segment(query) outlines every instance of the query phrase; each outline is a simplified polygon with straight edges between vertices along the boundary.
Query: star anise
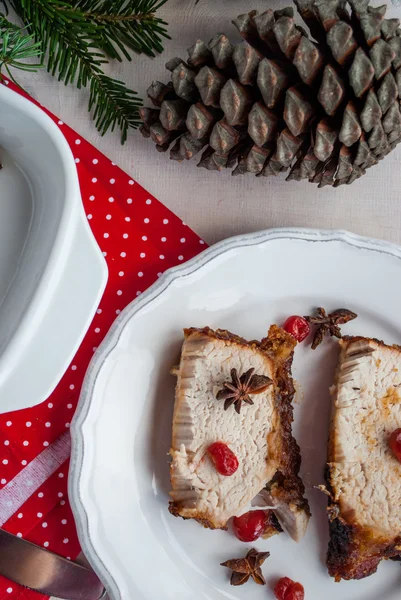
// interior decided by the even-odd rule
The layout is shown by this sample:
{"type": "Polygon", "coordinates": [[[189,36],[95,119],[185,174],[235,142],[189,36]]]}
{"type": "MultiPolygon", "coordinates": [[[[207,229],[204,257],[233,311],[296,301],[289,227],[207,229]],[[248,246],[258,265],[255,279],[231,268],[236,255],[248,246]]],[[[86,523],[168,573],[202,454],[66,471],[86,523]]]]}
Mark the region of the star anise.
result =
{"type": "Polygon", "coordinates": [[[339,326],[348,322],[354,319],[359,315],[347,309],[339,309],[329,314],[321,307],[317,309],[317,316],[306,316],[305,318],[310,324],[317,325],[317,327],[311,348],[313,349],[317,348],[323,340],[326,334],[339,338],[343,337],[339,326]]]}
{"type": "Polygon", "coordinates": [[[247,554],[245,558],[228,560],[220,565],[233,570],[230,581],[231,585],[237,586],[242,585],[248,581],[250,577],[258,584],[265,586],[266,582],[261,571],[261,567],[265,560],[270,556],[270,552],[258,552],[256,549],[252,548],[247,554]]]}
{"type": "Polygon", "coordinates": [[[249,394],[259,394],[266,390],[273,382],[269,377],[261,375],[254,374],[255,369],[253,367],[240,376],[234,367],[231,371],[231,382],[225,382],[222,389],[217,393],[216,400],[225,400],[224,409],[225,411],[234,403],[237,414],[240,414],[242,402],[253,405],[254,403],[249,394]]]}

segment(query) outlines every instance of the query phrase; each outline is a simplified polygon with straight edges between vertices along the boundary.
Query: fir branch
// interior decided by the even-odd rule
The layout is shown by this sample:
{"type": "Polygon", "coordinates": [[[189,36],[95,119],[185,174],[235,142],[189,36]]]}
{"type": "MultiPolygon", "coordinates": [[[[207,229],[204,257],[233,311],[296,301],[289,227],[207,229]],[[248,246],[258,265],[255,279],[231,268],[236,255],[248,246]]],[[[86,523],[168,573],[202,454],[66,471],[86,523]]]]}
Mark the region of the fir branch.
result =
{"type": "Polygon", "coordinates": [[[139,115],[139,109],[142,105],[142,101],[134,91],[127,89],[124,83],[118,80],[100,74],[91,78],[89,109],[90,110],[95,106],[93,117],[99,131],[103,136],[109,129],[113,131],[116,125],[121,129],[122,134],[121,139],[123,144],[126,140],[129,127],[137,128],[141,122],[139,115]]]}
{"type": "Polygon", "coordinates": [[[40,43],[35,42],[33,35],[28,35],[22,28],[15,24],[8,21],[4,15],[0,13],[0,82],[3,78],[2,70],[5,70],[10,79],[19,86],[12,73],[11,68],[27,71],[34,71],[43,66],[41,62],[37,63],[25,62],[27,60],[36,59],[42,56],[42,52],[40,43]]]}
{"type": "Polygon", "coordinates": [[[140,122],[138,110],[142,103],[135,92],[126,87],[124,83],[105,75],[103,71],[104,64],[108,62],[107,57],[121,59],[121,54],[130,59],[127,47],[153,55],[155,51],[162,51],[160,34],[166,36],[160,19],[155,18],[154,13],[166,0],[115,0],[75,0],[69,2],[62,0],[10,0],[11,5],[24,23],[29,23],[28,29],[47,57],[47,70],[66,84],[75,83],[78,88],[90,86],[89,110],[94,109],[93,119],[102,135],[118,126],[122,132],[122,144],[126,140],[129,127],[138,127],[140,122]]]}
{"type": "Polygon", "coordinates": [[[126,59],[131,60],[131,56],[127,49],[153,57],[163,51],[162,38],[169,38],[165,28],[166,23],[155,16],[156,11],[168,0],[132,0],[128,2],[124,0],[76,0],[73,4],[76,9],[80,11],[82,16],[96,26],[99,34],[103,34],[102,49],[109,57],[122,61],[122,53],[126,59]]]}

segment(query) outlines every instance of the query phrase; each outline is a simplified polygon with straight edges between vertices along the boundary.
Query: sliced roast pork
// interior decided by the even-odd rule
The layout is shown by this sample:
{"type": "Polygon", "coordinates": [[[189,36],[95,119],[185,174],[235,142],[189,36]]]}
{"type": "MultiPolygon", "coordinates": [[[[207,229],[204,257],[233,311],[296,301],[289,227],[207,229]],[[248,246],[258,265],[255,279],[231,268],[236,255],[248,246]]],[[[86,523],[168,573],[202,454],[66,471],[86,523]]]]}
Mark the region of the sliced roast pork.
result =
{"type": "Polygon", "coordinates": [[[241,515],[251,509],[252,501],[262,491],[261,495],[274,511],[281,525],[298,541],[304,535],[310,514],[307,501],[304,497],[304,486],[298,474],[300,466],[300,453],[291,431],[293,417],[292,402],[294,391],[291,369],[295,339],[277,326],[272,326],[268,337],[260,342],[249,342],[223,330],[199,329],[186,329],[180,364],[176,371],[178,377],[173,421],[171,477],[172,486],[170,512],[176,516],[195,519],[211,529],[225,528],[230,517],[241,515]],[[226,382],[230,382],[233,368],[240,375],[252,369],[259,376],[272,379],[272,383],[260,393],[249,395],[253,404],[243,403],[239,413],[232,404],[225,411],[225,402],[216,398],[226,382]],[[234,452],[239,461],[239,469],[231,476],[220,475],[207,453],[208,446],[217,441],[222,441],[234,452]]]}
{"type": "Polygon", "coordinates": [[[375,340],[358,337],[350,337],[340,341],[341,350],[335,384],[332,390],[333,403],[328,455],[327,483],[331,496],[329,502],[330,538],[327,561],[329,572],[337,581],[344,579],[360,579],[374,573],[381,559],[397,557],[401,552],[401,465],[389,449],[389,439],[392,432],[401,427],[401,348],[388,346],[375,340]]]}

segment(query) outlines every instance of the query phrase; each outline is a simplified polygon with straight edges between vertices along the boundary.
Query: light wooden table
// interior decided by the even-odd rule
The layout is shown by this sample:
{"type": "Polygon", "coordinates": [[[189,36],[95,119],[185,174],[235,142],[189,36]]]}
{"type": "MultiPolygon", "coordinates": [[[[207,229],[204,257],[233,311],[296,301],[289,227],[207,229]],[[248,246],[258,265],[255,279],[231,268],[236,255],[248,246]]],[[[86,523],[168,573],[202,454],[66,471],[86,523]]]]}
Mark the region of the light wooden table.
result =
{"type": "MultiPolygon", "coordinates": [[[[138,132],[132,132],[125,146],[120,146],[118,133],[100,137],[87,113],[87,92],[59,84],[44,71],[35,75],[18,73],[19,80],[32,95],[107,155],[177,214],[209,243],[236,234],[277,226],[301,226],[327,228],[343,228],[362,234],[401,243],[401,147],[378,166],[370,169],[367,175],[350,187],[318,190],[316,186],[307,183],[285,182],[283,178],[262,179],[251,176],[231,177],[229,172],[209,172],[196,167],[196,160],[183,164],[170,161],[168,155],[157,153],[152,142],[144,139],[138,132]]],[[[235,41],[240,38],[230,20],[239,14],[255,9],[280,8],[290,4],[292,0],[200,0],[197,5],[194,0],[169,0],[159,14],[169,23],[170,40],[165,42],[165,53],[153,60],[141,57],[131,63],[113,64],[110,74],[122,79],[145,98],[146,89],[154,79],[167,82],[169,73],[164,68],[165,61],[176,56],[186,57],[186,50],[198,37],[207,41],[217,32],[227,32],[235,41]]],[[[401,16],[400,0],[394,0],[394,5],[388,0],[390,17],[401,16]]]]}
{"type": "MultiPolygon", "coordinates": [[[[344,229],[401,243],[401,147],[379,165],[369,170],[368,174],[351,186],[319,190],[309,183],[285,182],[283,177],[265,179],[252,176],[232,177],[229,172],[210,172],[196,167],[197,158],[181,164],[170,160],[168,154],[159,154],[150,140],[143,139],[139,132],[132,132],[125,146],[120,145],[118,133],[100,137],[87,113],[87,92],[59,84],[44,72],[36,74],[18,74],[19,79],[31,94],[107,155],[177,214],[209,243],[231,235],[265,228],[281,226],[301,226],[344,229]]],[[[167,82],[169,74],[164,67],[166,60],[176,56],[186,57],[186,50],[198,37],[207,41],[217,32],[225,32],[240,39],[230,19],[253,8],[264,10],[269,7],[278,8],[291,4],[291,0],[200,0],[197,5],[194,0],[169,0],[159,13],[169,24],[168,29],[172,39],[165,42],[165,53],[154,60],[141,56],[131,63],[113,64],[112,75],[123,79],[144,97],[147,88],[154,78],[167,82]]],[[[390,17],[401,16],[401,9],[388,0],[390,17]]]]}

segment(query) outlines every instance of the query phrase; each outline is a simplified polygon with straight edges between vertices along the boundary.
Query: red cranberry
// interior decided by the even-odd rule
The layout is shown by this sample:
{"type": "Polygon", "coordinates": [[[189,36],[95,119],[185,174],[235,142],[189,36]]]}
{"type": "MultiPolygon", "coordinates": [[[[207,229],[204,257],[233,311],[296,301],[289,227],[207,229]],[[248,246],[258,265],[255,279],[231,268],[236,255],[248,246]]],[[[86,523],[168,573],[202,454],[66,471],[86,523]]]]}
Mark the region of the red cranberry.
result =
{"type": "Polygon", "coordinates": [[[401,461],[401,429],[397,429],[392,432],[392,433],[389,440],[389,445],[394,455],[400,463],[401,461]]]}
{"type": "Polygon", "coordinates": [[[300,316],[295,316],[295,315],[288,318],[285,323],[283,327],[286,331],[292,335],[298,342],[302,342],[310,333],[310,326],[306,319],[300,316]]]}
{"type": "Polygon", "coordinates": [[[284,577],[279,580],[274,589],[274,593],[277,600],[304,600],[305,596],[303,587],[300,583],[292,581],[290,578],[284,577]]]}
{"type": "Polygon", "coordinates": [[[239,462],[236,456],[228,446],[222,442],[216,442],[209,446],[207,451],[214,463],[216,470],[222,475],[227,476],[231,476],[238,470],[239,462]]]}
{"type": "Polygon", "coordinates": [[[237,538],[244,542],[250,542],[255,540],[263,534],[266,528],[267,522],[267,517],[265,511],[261,510],[257,510],[253,511],[250,511],[239,517],[234,517],[233,522],[233,530],[237,538]]]}

